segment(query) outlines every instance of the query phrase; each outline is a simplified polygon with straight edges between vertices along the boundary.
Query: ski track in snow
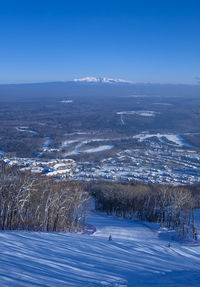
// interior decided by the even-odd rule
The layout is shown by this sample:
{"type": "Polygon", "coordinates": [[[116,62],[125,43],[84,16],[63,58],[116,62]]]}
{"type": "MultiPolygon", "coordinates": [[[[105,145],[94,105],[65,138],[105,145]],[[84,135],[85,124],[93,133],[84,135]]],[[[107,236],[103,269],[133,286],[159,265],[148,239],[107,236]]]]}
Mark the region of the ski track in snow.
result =
{"type": "Polygon", "coordinates": [[[125,125],[124,119],[123,118],[123,114],[120,114],[120,118],[122,126],[123,125],[125,125]]]}
{"type": "Polygon", "coordinates": [[[77,286],[88,286],[92,287],[105,286],[123,287],[128,286],[169,286],[173,287],[182,286],[199,286],[200,274],[200,246],[184,245],[177,242],[172,242],[171,249],[167,247],[167,241],[159,238],[156,232],[151,231],[155,229],[155,225],[147,224],[137,221],[133,222],[117,219],[99,214],[91,214],[88,219],[88,224],[93,227],[96,226],[96,232],[92,235],[84,234],[62,233],[50,233],[15,231],[8,231],[0,232],[1,253],[0,268],[0,286],[77,286]],[[113,241],[108,241],[108,237],[111,233],[113,241]]]}
{"type": "Polygon", "coordinates": [[[158,138],[160,142],[167,144],[168,143],[167,141],[171,142],[171,143],[176,145],[179,146],[189,146],[181,136],[173,134],[159,134],[161,133],[154,134],[150,134],[142,133],[144,134],[139,134],[132,137],[138,139],[139,141],[143,141],[147,139],[154,138],[152,137],[156,137],[158,138]]]}
{"type": "Polygon", "coordinates": [[[84,150],[83,152],[86,153],[93,153],[100,152],[112,149],[114,146],[112,145],[102,145],[95,148],[92,148],[84,150]]]}
{"type": "Polygon", "coordinates": [[[20,132],[26,132],[31,133],[35,135],[39,135],[39,132],[38,132],[34,130],[30,130],[29,127],[25,126],[20,126],[22,127],[16,127],[16,130],[20,132]]]}
{"type": "Polygon", "coordinates": [[[153,117],[157,114],[158,114],[160,113],[153,111],[139,110],[137,111],[121,111],[116,113],[119,115],[135,115],[145,117],[153,117]]]}
{"type": "Polygon", "coordinates": [[[73,150],[64,154],[65,157],[73,155],[76,155],[80,153],[92,153],[101,152],[105,150],[108,150],[113,148],[113,145],[103,145],[96,147],[83,150],[80,149],[90,143],[103,142],[111,141],[111,139],[108,139],[104,138],[106,139],[94,139],[82,140],[84,139],[70,140],[66,141],[62,144],[62,148],[65,148],[70,146],[75,143],[77,143],[73,149],[73,150]]]}

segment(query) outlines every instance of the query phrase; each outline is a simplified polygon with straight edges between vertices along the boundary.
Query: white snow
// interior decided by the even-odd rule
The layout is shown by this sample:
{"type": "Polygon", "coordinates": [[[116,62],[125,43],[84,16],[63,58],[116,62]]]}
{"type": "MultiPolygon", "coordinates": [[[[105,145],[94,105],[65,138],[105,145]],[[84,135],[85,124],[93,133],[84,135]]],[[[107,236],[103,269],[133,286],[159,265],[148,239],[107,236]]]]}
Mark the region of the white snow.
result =
{"type": "Polygon", "coordinates": [[[0,232],[1,255],[0,266],[0,285],[12,287],[35,286],[44,286],[99,287],[103,286],[114,287],[123,287],[127,286],[134,287],[154,286],[173,287],[199,286],[200,274],[200,245],[196,244],[185,244],[177,242],[171,242],[171,248],[167,247],[168,241],[160,237],[154,225],[136,221],[134,222],[117,219],[98,214],[91,214],[87,221],[90,223],[90,230],[94,230],[94,225],[97,231],[92,235],[85,234],[28,232],[20,231],[5,231],[0,232]],[[110,234],[112,235],[112,241],[107,241],[110,234]]]}
{"type": "MultiPolygon", "coordinates": [[[[147,95],[141,94],[135,94],[133,95],[129,95],[125,97],[128,98],[136,98],[143,97],[147,97],[147,95]]],[[[124,96],[123,95],[123,97],[124,97],[124,96]]]]}
{"type": "Polygon", "coordinates": [[[87,149],[81,152],[87,153],[91,153],[102,152],[103,151],[112,149],[114,146],[112,145],[103,145],[99,146],[95,148],[87,149]]]}
{"type": "Polygon", "coordinates": [[[128,81],[121,79],[117,79],[102,77],[85,77],[83,78],[77,78],[72,81],[77,82],[86,82],[101,83],[133,83],[135,82],[129,81],[128,81]]]}
{"type": "Polygon", "coordinates": [[[123,114],[120,114],[120,118],[122,126],[123,125],[125,125],[124,119],[123,118],[123,114]]]}
{"type": "Polygon", "coordinates": [[[76,131],[78,132],[66,133],[65,132],[65,136],[79,135],[85,135],[90,134],[90,132],[86,132],[76,131]]]}
{"type": "Polygon", "coordinates": [[[81,140],[67,140],[63,142],[61,146],[61,149],[63,149],[70,146],[71,145],[80,141],[81,140]]]}
{"type": "Polygon", "coordinates": [[[39,134],[37,131],[31,130],[30,130],[28,126],[23,126],[19,127],[16,127],[17,131],[22,132],[28,132],[36,135],[40,135],[39,134]]]}
{"type": "Polygon", "coordinates": [[[74,101],[69,99],[67,100],[62,100],[61,103],[72,103],[74,101]]]}
{"type": "Polygon", "coordinates": [[[48,152],[50,148],[49,147],[50,143],[53,142],[53,139],[49,138],[51,137],[46,137],[43,145],[43,150],[44,152],[48,152]]]}
{"type": "Polygon", "coordinates": [[[162,134],[158,133],[154,134],[150,134],[142,133],[144,134],[139,134],[132,137],[140,140],[138,141],[143,141],[150,138],[157,137],[161,142],[168,143],[164,140],[166,139],[170,142],[179,146],[184,146],[184,145],[188,146],[188,145],[181,136],[173,134],[162,134]]]}
{"type": "Polygon", "coordinates": [[[42,146],[42,148],[38,154],[37,157],[42,157],[44,152],[53,152],[58,150],[52,149],[50,147],[50,143],[53,142],[53,139],[49,137],[46,137],[42,146]]]}
{"type": "Polygon", "coordinates": [[[58,163],[54,165],[53,168],[56,169],[63,167],[66,167],[66,163],[58,163]]]}
{"type": "Polygon", "coordinates": [[[169,103],[159,102],[153,103],[155,105],[160,105],[169,106],[173,106],[173,104],[169,103]]]}
{"type": "Polygon", "coordinates": [[[49,176],[53,176],[62,175],[69,174],[71,170],[68,168],[64,169],[62,169],[49,172],[45,175],[49,176]]]}
{"type": "Polygon", "coordinates": [[[145,111],[141,110],[139,111],[121,111],[116,113],[119,115],[137,115],[145,117],[152,117],[156,115],[157,114],[158,114],[157,112],[153,111],[145,111]]]}
{"type": "MultiPolygon", "coordinates": [[[[76,143],[77,143],[73,149],[73,150],[64,154],[64,156],[68,156],[80,154],[78,153],[83,152],[87,152],[87,148],[86,150],[81,150],[81,148],[90,143],[97,142],[103,142],[110,141],[110,139],[105,139],[98,138],[94,139],[89,139],[85,140],[81,139],[77,140],[71,140],[65,141],[62,145],[62,147],[69,147],[71,144],[76,143]]],[[[90,154],[90,152],[96,152],[103,151],[105,147],[107,150],[108,148],[108,145],[104,145],[102,150],[98,150],[98,147],[93,149],[88,149],[90,154]],[[94,150],[97,149],[97,151],[94,150]],[[93,150],[95,151],[92,151],[93,150]]],[[[112,146],[110,145],[109,145],[110,148],[112,146]]]]}

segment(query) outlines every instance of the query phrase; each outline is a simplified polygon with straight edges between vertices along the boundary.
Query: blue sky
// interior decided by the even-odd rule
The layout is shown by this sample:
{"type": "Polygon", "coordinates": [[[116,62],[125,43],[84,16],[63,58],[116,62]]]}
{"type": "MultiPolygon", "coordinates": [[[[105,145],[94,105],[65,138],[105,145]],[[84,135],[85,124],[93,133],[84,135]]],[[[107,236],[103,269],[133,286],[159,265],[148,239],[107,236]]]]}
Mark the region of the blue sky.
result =
{"type": "Polygon", "coordinates": [[[138,82],[179,83],[196,83],[195,77],[200,76],[200,0],[137,0],[94,1],[41,0],[11,1],[0,1],[0,83],[14,83],[68,80],[79,77],[91,76],[121,78],[138,82]]]}

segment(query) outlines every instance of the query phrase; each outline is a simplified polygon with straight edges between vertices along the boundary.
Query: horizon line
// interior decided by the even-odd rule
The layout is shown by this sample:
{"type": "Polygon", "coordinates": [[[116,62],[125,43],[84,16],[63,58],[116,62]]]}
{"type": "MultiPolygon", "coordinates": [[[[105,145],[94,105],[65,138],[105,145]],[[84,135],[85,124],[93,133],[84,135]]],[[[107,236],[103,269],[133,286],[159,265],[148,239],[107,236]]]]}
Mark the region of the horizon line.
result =
{"type": "MultiPolygon", "coordinates": [[[[128,81],[124,80],[124,82],[103,82],[81,81],[77,81],[77,79],[73,79],[69,80],[60,80],[42,81],[24,82],[16,82],[6,83],[0,82],[0,86],[9,86],[28,85],[44,84],[59,83],[68,83],[81,84],[96,85],[100,84],[107,85],[138,85],[142,84],[147,85],[176,85],[195,86],[200,86],[200,85],[197,81],[197,83],[184,83],[180,82],[176,83],[164,82],[138,82],[128,81]]],[[[103,78],[105,77],[100,77],[103,78]]],[[[112,78],[107,78],[110,79],[112,78]]]]}

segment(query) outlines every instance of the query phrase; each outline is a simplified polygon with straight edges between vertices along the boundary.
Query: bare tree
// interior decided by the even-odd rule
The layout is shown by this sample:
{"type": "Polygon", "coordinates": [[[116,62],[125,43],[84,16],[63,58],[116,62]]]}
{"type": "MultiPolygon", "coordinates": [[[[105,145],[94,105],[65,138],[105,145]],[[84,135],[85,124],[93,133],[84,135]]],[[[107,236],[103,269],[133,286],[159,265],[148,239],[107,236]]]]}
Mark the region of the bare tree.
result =
{"type": "Polygon", "coordinates": [[[21,173],[16,169],[12,169],[2,166],[0,176],[0,226],[1,230],[10,229],[40,230],[45,231],[77,231],[84,228],[87,206],[90,197],[83,184],[71,181],[67,182],[56,181],[52,179],[47,179],[43,177],[34,176],[29,173],[21,173]]]}

